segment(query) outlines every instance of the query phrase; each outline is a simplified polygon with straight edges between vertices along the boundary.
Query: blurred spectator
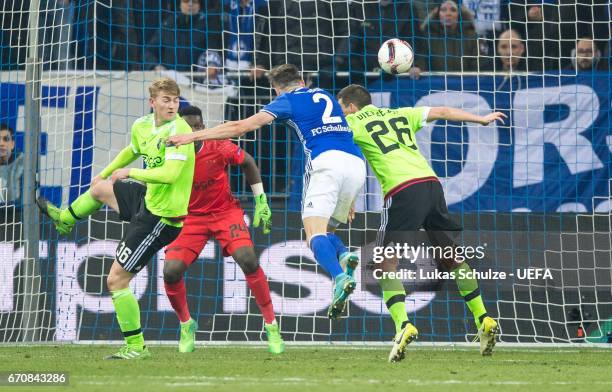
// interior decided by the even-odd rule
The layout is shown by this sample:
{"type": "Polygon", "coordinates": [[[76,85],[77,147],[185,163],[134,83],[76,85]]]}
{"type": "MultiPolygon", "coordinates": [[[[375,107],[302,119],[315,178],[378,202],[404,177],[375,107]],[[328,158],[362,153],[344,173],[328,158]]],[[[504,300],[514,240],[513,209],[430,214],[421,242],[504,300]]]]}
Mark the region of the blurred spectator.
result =
{"type": "Polygon", "coordinates": [[[559,70],[560,66],[559,55],[560,51],[559,36],[559,7],[555,4],[541,0],[513,0],[509,5],[507,9],[508,14],[504,17],[509,21],[509,27],[519,33],[526,40],[526,54],[527,60],[526,69],[530,72],[541,72],[545,70],[559,70]]]}
{"type": "Polygon", "coordinates": [[[493,35],[493,31],[497,30],[498,31],[502,29],[501,16],[501,11],[502,3],[505,3],[505,0],[463,0],[461,4],[465,7],[470,10],[474,18],[474,23],[477,34],[481,37],[490,37],[493,35]]]}
{"type": "Polygon", "coordinates": [[[428,58],[416,58],[415,66],[411,72],[416,78],[423,70],[449,72],[476,71],[478,62],[478,43],[471,12],[465,8],[460,8],[453,0],[447,0],[431,12],[420,33],[420,37],[416,52],[427,53],[428,58]]]}
{"type": "Polygon", "coordinates": [[[612,3],[608,0],[593,0],[587,1],[565,0],[558,0],[560,19],[561,57],[566,60],[565,63],[570,63],[572,58],[571,51],[575,49],[575,42],[580,37],[592,37],[599,50],[603,53],[607,50],[604,43],[608,41],[610,37],[612,3]]]}
{"type": "MultiPolygon", "coordinates": [[[[242,72],[232,78],[234,83],[240,86],[240,94],[247,100],[254,101],[252,97],[261,96],[269,97],[269,84],[264,72],[272,68],[270,44],[272,40],[270,26],[270,6],[266,0],[226,0],[225,16],[227,17],[223,25],[225,49],[224,67],[228,71],[250,71],[246,73],[242,72]]],[[[245,104],[253,105],[252,101],[245,104]]]]}
{"type": "MultiPolygon", "coordinates": [[[[612,40],[606,40],[601,46],[604,48],[602,52],[602,58],[605,62],[604,65],[609,72],[612,65],[612,40]]],[[[611,3],[611,7],[612,9],[612,5],[611,3]]]]}
{"type": "Polygon", "coordinates": [[[506,5],[507,0],[463,0],[462,5],[470,10],[474,18],[475,29],[479,38],[479,53],[482,55],[491,55],[493,52],[493,38],[496,32],[499,33],[503,28],[503,24],[501,20],[502,7],[506,5]]]}
{"type": "MultiPolygon", "coordinates": [[[[473,16],[475,29],[478,36],[482,38],[488,38],[482,42],[481,54],[488,54],[488,50],[492,52],[492,45],[486,44],[492,42],[493,32],[502,30],[503,26],[502,19],[503,10],[507,7],[507,3],[512,0],[464,0],[456,2],[461,6],[469,10],[473,16]]],[[[431,12],[442,4],[444,0],[412,0],[414,13],[415,24],[424,26],[431,12]]]]}
{"type": "MultiPolygon", "coordinates": [[[[95,59],[96,69],[124,70],[128,71],[149,69],[157,64],[145,64],[143,60],[147,57],[147,44],[154,35],[159,33],[164,14],[169,15],[171,10],[174,15],[174,2],[167,0],[113,0],[111,8],[98,3],[87,0],[71,0],[74,4],[73,38],[75,42],[74,49],[76,60],[76,67],[80,69],[93,68],[95,59]]],[[[108,0],[104,2],[109,6],[108,0]]]]}
{"type": "Polygon", "coordinates": [[[347,48],[349,44],[344,41],[348,40],[349,23],[347,2],[334,1],[294,0],[273,1],[273,10],[275,14],[273,30],[274,36],[273,43],[275,55],[272,62],[276,65],[286,63],[294,64],[304,72],[307,80],[310,72],[318,72],[318,85],[324,88],[333,89],[334,83],[333,73],[337,68],[337,61],[341,68],[345,68],[347,63],[345,58],[336,59],[339,48],[347,48]]]}
{"type": "Polygon", "coordinates": [[[364,72],[378,71],[380,67],[378,61],[378,51],[383,42],[392,38],[399,38],[405,40],[414,47],[412,24],[411,6],[409,1],[383,1],[379,3],[369,3],[361,4],[355,3],[351,10],[351,32],[349,40],[343,41],[337,52],[343,56],[338,59],[350,58],[350,64],[351,78],[350,83],[364,84],[365,78],[364,72]]]}
{"type": "Polygon", "coordinates": [[[22,1],[0,1],[0,25],[1,29],[0,44],[0,70],[8,70],[23,69],[25,65],[25,61],[27,53],[27,34],[20,33],[23,29],[27,29],[29,4],[22,1]]]}
{"type": "MultiPolygon", "coordinates": [[[[147,27],[146,23],[142,24],[141,20],[137,15],[138,11],[146,14],[145,5],[136,0],[115,0],[111,9],[104,9],[104,7],[97,7],[102,22],[97,24],[99,38],[98,46],[98,67],[104,69],[123,70],[130,71],[143,69],[143,60],[142,49],[146,41],[144,31],[147,27]]],[[[159,31],[159,24],[155,30],[159,31]]]]}
{"type": "Polygon", "coordinates": [[[525,71],[525,46],[520,33],[512,29],[508,29],[499,35],[496,45],[495,59],[488,68],[492,71],[499,72],[525,71]]]}
{"type": "Polygon", "coordinates": [[[58,70],[70,69],[74,68],[73,58],[71,51],[72,38],[71,37],[74,12],[74,8],[71,0],[43,0],[40,6],[40,10],[39,22],[41,26],[38,39],[40,43],[39,48],[39,54],[44,65],[45,69],[58,70]]]}
{"type": "MultiPolygon", "coordinates": [[[[97,52],[94,52],[95,42],[103,40],[105,28],[102,15],[98,14],[98,19],[94,21],[90,15],[93,15],[96,4],[89,3],[84,0],[75,0],[74,15],[72,29],[72,36],[74,43],[73,51],[75,58],[75,69],[89,69],[94,67],[94,61],[101,57],[103,48],[98,48],[97,52]],[[97,36],[95,39],[93,33],[97,28],[97,36]]],[[[108,66],[104,66],[102,61],[98,61],[96,65],[99,69],[108,69],[108,66]]],[[[108,60],[108,53],[106,57],[108,60]]]]}
{"type": "Polygon", "coordinates": [[[430,13],[436,8],[440,6],[443,0],[413,0],[412,3],[413,9],[414,21],[415,25],[419,26],[423,26],[427,20],[430,13]]]}
{"type": "Polygon", "coordinates": [[[224,73],[222,53],[213,49],[209,49],[201,55],[198,61],[198,72],[204,72],[207,74],[202,78],[197,78],[196,82],[207,88],[211,89],[220,88],[233,83],[226,78],[224,73]]]}
{"type": "Polygon", "coordinates": [[[15,135],[13,129],[5,124],[0,124],[0,203],[5,204],[16,204],[15,202],[21,198],[21,193],[23,170],[23,153],[15,154],[15,135]]]}
{"type": "MultiPolygon", "coordinates": [[[[257,64],[257,59],[255,53],[259,49],[256,44],[257,36],[256,32],[260,34],[266,34],[266,16],[267,1],[263,0],[226,0],[227,10],[227,14],[229,18],[228,22],[224,29],[226,33],[226,67],[232,70],[250,70],[257,68],[263,70],[270,69],[266,64],[257,64]]],[[[260,71],[257,76],[261,77],[262,72],[260,71]]]]}
{"type": "Polygon", "coordinates": [[[607,70],[607,65],[605,61],[601,59],[601,53],[592,38],[585,37],[578,40],[575,48],[572,53],[571,63],[563,69],[579,72],[601,70],[607,70]]]}
{"type": "Polygon", "coordinates": [[[225,52],[224,63],[226,81],[236,86],[238,93],[238,98],[228,99],[226,107],[226,118],[235,119],[247,117],[257,112],[263,99],[268,103],[270,95],[269,83],[264,73],[272,67],[271,52],[270,45],[274,40],[271,36],[270,14],[271,10],[270,4],[264,0],[225,0],[224,17],[223,27],[225,52]]]}
{"type": "Polygon", "coordinates": [[[221,48],[220,23],[219,13],[214,14],[214,8],[207,9],[208,13],[203,13],[200,0],[180,0],[178,11],[167,15],[160,29],[157,29],[149,43],[147,54],[146,63],[158,70],[170,69],[178,71],[191,71],[192,65],[197,64],[199,58],[208,48],[217,49],[221,48]]]}

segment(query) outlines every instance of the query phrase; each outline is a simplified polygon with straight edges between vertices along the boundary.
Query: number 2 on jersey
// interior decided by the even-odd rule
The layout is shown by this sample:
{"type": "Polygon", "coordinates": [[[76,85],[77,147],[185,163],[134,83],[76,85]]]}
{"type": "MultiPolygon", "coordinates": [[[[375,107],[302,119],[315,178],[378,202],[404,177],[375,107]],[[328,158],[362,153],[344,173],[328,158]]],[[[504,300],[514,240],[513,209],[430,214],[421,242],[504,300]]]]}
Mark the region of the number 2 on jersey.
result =
{"type": "Polygon", "coordinates": [[[383,154],[387,154],[389,152],[400,148],[400,143],[414,150],[418,148],[413,141],[410,129],[408,126],[409,124],[407,119],[403,117],[397,117],[389,120],[388,122],[392,129],[396,134],[399,143],[393,143],[389,145],[385,145],[381,137],[389,132],[389,128],[385,122],[381,120],[373,121],[368,123],[365,128],[379,148],[383,154]],[[410,144],[406,143],[403,134],[407,135],[410,144]]]}
{"type": "Polygon", "coordinates": [[[331,116],[333,108],[333,103],[331,99],[326,95],[322,93],[317,93],[312,96],[312,98],[315,103],[319,103],[322,99],[326,104],[322,118],[323,124],[333,124],[342,122],[341,116],[331,116]]]}

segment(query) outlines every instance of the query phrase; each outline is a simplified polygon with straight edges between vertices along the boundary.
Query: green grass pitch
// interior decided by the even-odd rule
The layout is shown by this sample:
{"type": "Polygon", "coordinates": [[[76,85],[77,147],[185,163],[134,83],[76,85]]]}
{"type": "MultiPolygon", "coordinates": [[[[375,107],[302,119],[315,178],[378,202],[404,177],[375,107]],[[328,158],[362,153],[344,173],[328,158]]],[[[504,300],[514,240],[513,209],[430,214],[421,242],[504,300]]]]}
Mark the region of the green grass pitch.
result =
{"type": "Polygon", "coordinates": [[[335,391],[496,391],[612,391],[612,350],[595,348],[562,349],[552,348],[498,348],[492,357],[480,357],[477,348],[459,348],[411,347],[404,362],[393,364],[387,363],[388,348],[380,346],[288,346],[285,354],[276,357],[267,353],[265,346],[199,346],[195,353],[179,354],[173,346],[150,346],[153,358],[141,361],[103,361],[102,357],[113,352],[117,347],[93,345],[44,345],[40,346],[0,346],[0,371],[69,371],[69,385],[65,387],[0,387],[1,390],[36,391],[64,390],[85,391],[229,391],[236,392],[259,391],[335,391]]]}

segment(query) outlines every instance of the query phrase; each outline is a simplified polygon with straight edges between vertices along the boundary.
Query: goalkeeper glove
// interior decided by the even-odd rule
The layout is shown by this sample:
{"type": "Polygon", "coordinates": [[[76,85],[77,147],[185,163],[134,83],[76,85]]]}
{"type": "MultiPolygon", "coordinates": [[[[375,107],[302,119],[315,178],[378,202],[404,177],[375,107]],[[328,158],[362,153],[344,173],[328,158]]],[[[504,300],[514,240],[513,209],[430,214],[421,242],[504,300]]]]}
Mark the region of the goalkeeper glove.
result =
{"type": "Polygon", "coordinates": [[[253,224],[257,229],[262,221],[263,224],[262,229],[262,233],[266,234],[270,233],[271,221],[271,211],[269,206],[267,200],[265,193],[263,193],[254,197],[255,201],[255,207],[254,220],[253,224]]]}

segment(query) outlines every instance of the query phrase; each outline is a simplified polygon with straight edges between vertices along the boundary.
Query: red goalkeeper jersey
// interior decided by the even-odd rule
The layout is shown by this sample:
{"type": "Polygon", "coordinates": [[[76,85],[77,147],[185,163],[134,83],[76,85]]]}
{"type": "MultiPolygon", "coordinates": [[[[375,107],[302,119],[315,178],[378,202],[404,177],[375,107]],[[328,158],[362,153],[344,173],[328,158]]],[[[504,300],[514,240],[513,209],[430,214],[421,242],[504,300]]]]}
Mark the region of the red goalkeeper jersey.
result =
{"type": "Polygon", "coordinates": [[[239,165],[243,163],[244,159],[244,152],[240,147],[228,140],[213,140],[204,142],[199,151],[196,151],[195,169],[189,206],[189,215],[203,215],[213,213],[217,213],[234,208],[240,208],[240,203],[232,194],[229,182],[228,173],[227,169],[228,165],[239,165]]]}

